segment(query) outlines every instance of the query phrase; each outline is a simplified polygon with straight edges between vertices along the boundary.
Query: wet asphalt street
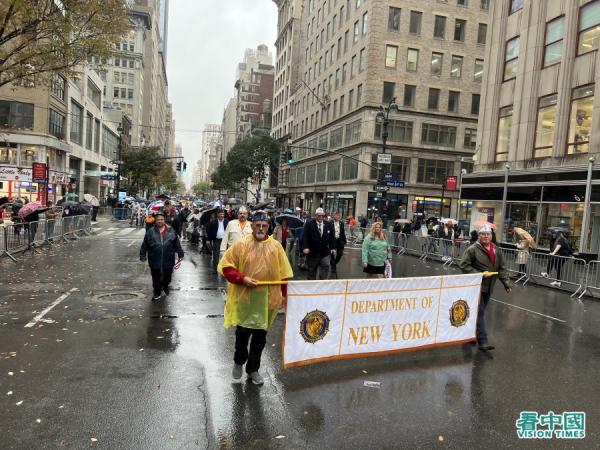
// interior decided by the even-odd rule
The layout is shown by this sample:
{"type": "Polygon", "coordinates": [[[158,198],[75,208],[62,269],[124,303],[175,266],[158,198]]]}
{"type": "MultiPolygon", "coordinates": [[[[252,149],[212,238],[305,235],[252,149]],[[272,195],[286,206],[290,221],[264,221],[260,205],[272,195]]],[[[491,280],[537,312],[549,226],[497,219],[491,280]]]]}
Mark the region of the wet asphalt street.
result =
{"type": "MultiPolygon", "coordinates": [[[[510,297],[497,288],[487,311],[488,333],[496,351],[482,354],[469,345],[433,349],[391,356],[331,362],[284,370],[281,363],[282,314],[269,332],[261,370],[267,379],[264,386],[230,383],[234,333],[222,327],[222,281],[210,272],[208,257],[189,247],[181,269],[175,273],[170,297],[159,304],[150,304],[150,275],[147,266],[137,259],[143,232],[104,220],[95,227],[96,235],[19,258],[17,264],[0,258],[0,449],[102,448],[107,449],[285,449],[543,448],[598,448],[600,435],[600,304],[596,299],[573,300],[565,293],[536,286],[516,287],[510,297]],[[518,440],[515,425],[521,411],[549,412],[582,411],[588,414],[585,440],[518,440]],[[380,382],[379,388],[363,386],[364,380],[380,382]],[[52,306],[40,320],[34,318],[52,306]]],[[[436,263],[405,256],[395,260],[395,276],[429,275],[455,272],[436,263]]],[[[340,278],[361,276],[357,250],[348,250],[339,268],[340,278]]]]}

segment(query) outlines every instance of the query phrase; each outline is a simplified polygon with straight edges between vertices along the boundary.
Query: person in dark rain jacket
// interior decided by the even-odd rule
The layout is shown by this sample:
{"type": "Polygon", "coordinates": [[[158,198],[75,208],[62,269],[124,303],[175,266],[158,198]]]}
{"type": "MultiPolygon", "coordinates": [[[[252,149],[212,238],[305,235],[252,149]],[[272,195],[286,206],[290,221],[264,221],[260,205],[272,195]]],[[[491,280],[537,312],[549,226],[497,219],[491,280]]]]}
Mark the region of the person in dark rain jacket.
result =
{"type": "Polygon", "coordinates": [[[173,271],[176,264],[175,255],[181,260],[184,256],[180,241],[174,229],[165,223],[165,217],[163,213],[157,213],[154,217],[154,226],[148,229],[144,238],[140,251],[140,260],[143,262],[148,260],[151,272],[153,284],[153,294],[152,301],[158,301],[161,297],[161,290],[164,291],[165,295],[169,295],[169,285],[171,281],[173,271]]]}

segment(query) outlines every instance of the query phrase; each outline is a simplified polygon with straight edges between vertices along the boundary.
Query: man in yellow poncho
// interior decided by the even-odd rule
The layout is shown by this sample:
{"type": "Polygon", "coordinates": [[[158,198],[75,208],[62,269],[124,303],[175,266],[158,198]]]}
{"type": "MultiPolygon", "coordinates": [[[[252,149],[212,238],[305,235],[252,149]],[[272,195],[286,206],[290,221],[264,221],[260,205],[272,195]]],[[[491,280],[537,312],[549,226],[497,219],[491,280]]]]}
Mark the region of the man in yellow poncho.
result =
{"type": "Polygon", "coordinates": [[[262,385],[264,381],[259,372],[261,355],[266,343],[266,335],[287,295],[287,284],[260,284],[259,282],[276,282],[291,278],[293,273],[282,244],[268,236],[269,218],[264,211],[256,211],[252,218],[252,234],[240,239],[227,249],[220,262],[217,269],[229,282],[225,312],[224,327],[236,326],[236,338],[233,370],[232,375],[235,381],[239,381],[243,373],[243,365],[246,364],[246,371],[249,380],[258,385],[262,385]],[[248,352],[248,344],[251,337],[250,348],[248,352]]]}

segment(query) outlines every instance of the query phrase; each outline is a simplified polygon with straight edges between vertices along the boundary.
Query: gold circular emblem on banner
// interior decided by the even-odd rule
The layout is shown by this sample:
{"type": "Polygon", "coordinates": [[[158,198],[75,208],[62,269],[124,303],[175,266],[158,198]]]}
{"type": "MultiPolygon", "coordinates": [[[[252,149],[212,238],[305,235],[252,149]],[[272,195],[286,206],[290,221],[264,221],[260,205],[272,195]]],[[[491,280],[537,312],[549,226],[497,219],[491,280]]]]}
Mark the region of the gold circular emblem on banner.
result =
{"type": "Polygon", "coordinates": [[[465,325],[470,315],[470,309],[468,303],[464,300],[461,299],[454,302],[450,308],[449,313],[449,317],[451,325],[455,327],[459,327],[465,325]]]}
{"type": "Polygon", "coordinates": [[[328,316],[325,312],[318,310],[313,310],[305,315],[305,316],[300,322],[300,333],[304,340],[309,343],[315,343],[318,341],[323,339],[327,333],[329,329],[330,320],[328,316]]]}

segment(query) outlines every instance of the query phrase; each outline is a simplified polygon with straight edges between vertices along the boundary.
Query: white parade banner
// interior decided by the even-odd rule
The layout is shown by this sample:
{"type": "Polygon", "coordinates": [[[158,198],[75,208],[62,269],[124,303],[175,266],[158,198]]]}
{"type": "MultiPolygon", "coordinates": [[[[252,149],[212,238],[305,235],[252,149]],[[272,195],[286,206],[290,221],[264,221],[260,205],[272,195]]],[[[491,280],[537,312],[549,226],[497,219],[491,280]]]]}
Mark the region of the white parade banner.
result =
{"type": "Polygon", "coordinates": [[[478,274],[409,278],[309,281],[289,281],[284,335],[283,354],[285,368],[332,360],[374,356],[474,341],[482,275],[478,274]]]}

